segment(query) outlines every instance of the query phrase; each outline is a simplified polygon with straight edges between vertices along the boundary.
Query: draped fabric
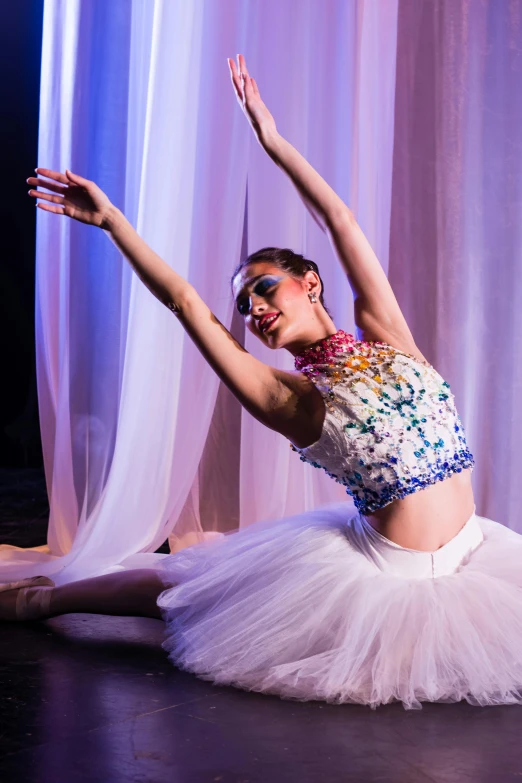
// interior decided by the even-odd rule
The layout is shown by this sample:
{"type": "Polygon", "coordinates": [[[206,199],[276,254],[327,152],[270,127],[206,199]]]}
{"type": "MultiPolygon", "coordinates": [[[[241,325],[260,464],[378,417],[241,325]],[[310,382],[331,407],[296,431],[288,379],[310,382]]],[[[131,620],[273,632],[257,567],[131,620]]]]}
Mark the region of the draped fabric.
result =
{"type": "Polygon", "coordinates": [[[520,362],[522,331],[522,143],[522,2],[518,0],[440,0],[436,1],[399,0],[398,24],[395,123],[389,277],[420,349],[452,386],[476,463],[473,482],[478,512],[522,533],[522,456],[519,449],[522,438],[522,366],[520,362]]]}
{"type": "MultiPolygon", "coordinates": [[[[480,512],[516,527],[518,498],[516,436],[521,424],[516,404],[521,374],[512,359],[518,333],[513,298],[520,283],[518,223],[521,180],[517,141],[522,117],[518,95],[521,3],[407,0],[218,0],[89,0],[45,0],[38,165],[61,170],[68,168],[97,182],[155,251],[194,286],[221,322],[257,357],[274,366],[293,369],[292,355],[268,350],[247,332],[234,308],[229,283],[232,268],[248,253],[267,245],[289,247],[318,262],[325,285],[325,298],[338,328],[353,332],[352,294],[326,237],[308,215],[293,186],[257,144],[230,87],[226,58],[242,51],[282,134],[304,154],[352,209],[392,281],[421,350],[452,383],[479,467],[474,475],[480,512]]],[[[51,508],[47,546],[29,550],[0,546],[1,580],[42,573],[61,582],[156,562],[155,551],[168,537],[172,551],[213,533],[347,499],[343,488],[297,458],[284,438],[265,428],[244,411],[206,363],[173,315],[150,294],[102,231],[39,211],[36,266],[37,373],[45,469],[51,508]]]]}

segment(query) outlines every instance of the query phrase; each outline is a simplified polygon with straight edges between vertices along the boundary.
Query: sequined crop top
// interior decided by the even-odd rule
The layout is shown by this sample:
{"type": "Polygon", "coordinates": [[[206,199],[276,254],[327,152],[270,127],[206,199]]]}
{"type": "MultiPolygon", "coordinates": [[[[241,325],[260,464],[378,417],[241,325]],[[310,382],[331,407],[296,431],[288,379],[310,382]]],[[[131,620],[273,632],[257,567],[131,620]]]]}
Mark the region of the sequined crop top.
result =
{"type": "Polygon", "coordinates": [[[402,498],[474,465],[474,459],[467,446],[462,423],[456,409],[450,387],[432,366],[383,342],[358,341],[352,335],[339,330],[295,357],[295,368],[307,375],[320,392],[325,402],[326,410],[322,432],[318,441],[305,448],[291,447],[302,460],[325,470],[327,474],[345,486],[361,513],[370,513],[398,498],[402,498]]]}

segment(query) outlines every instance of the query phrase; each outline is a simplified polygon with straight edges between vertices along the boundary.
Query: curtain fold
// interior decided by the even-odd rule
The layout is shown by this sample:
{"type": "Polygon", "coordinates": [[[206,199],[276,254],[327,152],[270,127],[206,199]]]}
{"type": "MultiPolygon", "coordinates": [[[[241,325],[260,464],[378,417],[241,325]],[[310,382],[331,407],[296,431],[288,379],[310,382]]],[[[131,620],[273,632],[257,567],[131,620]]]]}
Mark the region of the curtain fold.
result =
{"type": "Polygon", "coordinates": [[[521,60],[522,36],[522,2],[518,0],[438,0],[400,0],[398,21],[395,131],[389,277],[420,350],[451,384],[476,462],[473,480],[477,511],[522,533],[522,499],[521,464],[518,446],[522,438],[522,368],[519,360],[522,313],[519,303],[522,293],[522,158],[519,147],[522,136],[521,60]]]}

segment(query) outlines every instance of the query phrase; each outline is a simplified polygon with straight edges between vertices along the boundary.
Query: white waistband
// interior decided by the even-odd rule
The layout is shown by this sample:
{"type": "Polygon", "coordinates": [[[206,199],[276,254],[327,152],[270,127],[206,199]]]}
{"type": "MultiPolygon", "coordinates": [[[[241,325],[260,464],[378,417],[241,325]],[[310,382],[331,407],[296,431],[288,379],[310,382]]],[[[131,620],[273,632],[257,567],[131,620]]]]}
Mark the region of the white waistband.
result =
{"type": "Polygon", "coordinates": [[[388,539],[372,527],[363,515],[359,514],[353,519],[349,534],[350,541],[382,571],[406,578],[431,578],[454,573],[480,544],[484,537],[475,509],[473,513],[461,529],[450,541],[435,551],[424,551],[405,548],[388,539]]]}

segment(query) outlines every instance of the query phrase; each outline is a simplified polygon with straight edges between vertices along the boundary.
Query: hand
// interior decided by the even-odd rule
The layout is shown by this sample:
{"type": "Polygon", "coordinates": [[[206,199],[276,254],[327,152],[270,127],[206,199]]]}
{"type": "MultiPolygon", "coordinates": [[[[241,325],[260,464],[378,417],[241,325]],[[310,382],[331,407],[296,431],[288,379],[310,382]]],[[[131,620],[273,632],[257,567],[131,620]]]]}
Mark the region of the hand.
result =
{"type": "Polygon", "coordinates": [[[107,229],[109,224],[109,217],[114,208],[107,196],[95,183],[66,170],[65,175],[45,168],[36,168],[37,177],[29,177],[26,182],[34,187],[45,188],[56,195],[33,189],[29,190],[29,195],[35,198],[50,202],[54,205],[38,202],[37,207],[43,210],[57,214],[64,215],[84,223],[107,229]]]}
{"type": "Polygon", "coordinates": [[[261,99],[258,87],[256,81],[249,75],[243,55],[238,55],[238,67],[232,58],[228,58],[228,61],[232,83],[239,103],[260,143],[262,143],[262,135],[269,132],[276,131],[276,127],[274,119],[261,99]]]}

